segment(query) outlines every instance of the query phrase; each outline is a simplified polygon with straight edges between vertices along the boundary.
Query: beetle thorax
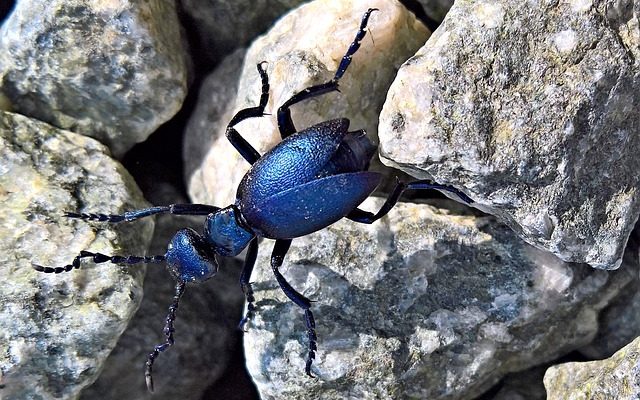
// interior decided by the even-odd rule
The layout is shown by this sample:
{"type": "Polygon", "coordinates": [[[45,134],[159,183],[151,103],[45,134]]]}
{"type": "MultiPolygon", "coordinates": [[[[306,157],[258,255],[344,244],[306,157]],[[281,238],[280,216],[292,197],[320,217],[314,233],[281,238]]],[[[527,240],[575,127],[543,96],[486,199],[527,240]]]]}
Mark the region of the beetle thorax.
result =
{"type": "Polygon", "coordinates": [[[222,256],[235,256],[241,252],[256,235],[240,221],[241,216],[239,210],[233,205],[222,209],[215,213],[208,216],[205,225],[204,235],[207,242],[214,246],[216,253],[222,256]]]}

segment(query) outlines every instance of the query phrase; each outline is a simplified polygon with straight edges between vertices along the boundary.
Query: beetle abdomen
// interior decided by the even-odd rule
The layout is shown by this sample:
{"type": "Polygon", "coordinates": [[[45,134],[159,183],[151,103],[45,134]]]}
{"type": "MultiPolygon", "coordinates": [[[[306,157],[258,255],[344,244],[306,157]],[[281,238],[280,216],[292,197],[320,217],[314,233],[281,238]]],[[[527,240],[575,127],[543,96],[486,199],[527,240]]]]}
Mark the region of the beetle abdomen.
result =
{"type": "Polygon", "coordinates": [[[375,172],[363,171],[334,175],[314,180],[268,197],[253,203],[242,204],[241,211],[246,221],[258,235],[274,239],[287,239],[306,235],[330,225],[345,216],[362,202],[375,190],[381,179],[381,175],[375,172]]]}
{"type": "Polygon", "coordinates": [[[343,173],[365,171],[369,168],[369,163],[373,155],[378,148],[367,136],[365,130],[360,130],[353,132],[349,132],[343,139],[338,148],[329,161],[316,177],[318,178],[343,173]]]}
{"type": "Polygon", "coordinates": [[[349,121],[345,119],[337,119],[318,124],[289,136],[260,158],[252,167],[243,178],[239,186],[236,196],[236,204],[254,202],[308,182],[316,178],[321,170],[325,167],[338,148],[344,137],[348,132],[349,121]]]}

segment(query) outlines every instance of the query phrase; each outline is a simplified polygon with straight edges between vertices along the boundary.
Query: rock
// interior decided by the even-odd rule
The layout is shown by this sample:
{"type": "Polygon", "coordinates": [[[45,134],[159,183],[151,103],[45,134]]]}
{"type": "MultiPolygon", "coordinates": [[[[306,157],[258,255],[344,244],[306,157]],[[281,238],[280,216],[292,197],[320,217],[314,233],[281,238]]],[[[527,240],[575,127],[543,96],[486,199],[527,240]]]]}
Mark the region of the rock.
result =
{"type": "MultiPolygon", "coordinates": [[[[598,331],[598,312],[632,280],[632,271],[626,265],[614,272],[595,270],[584,264],[570,264],[522,242],[508,227],[495,221],[494,217],[476,217],[420,204],[400,203],[384,218],[370,226],[344,220],[311,235],[295,239],[281,270],[291,285],[312,300],[318,335],[318,353],[312,371],[319,379],[310,379],[303,373],[308,341],[302,311],[283,295],[269,267],[270,246],[263,243],[252,278],[258,310],[245,335],[245,350],[248,368],[263,399],[289,398],[293,399],[394,398],[469,399],[481,394],[506,375],[550,361],[590,342],[598,331]]],[[[376,211],[382,205],[382,199],[375,199],[362,207],[376,211]]]]}
{"type": "Polygon", "coordinates": [[[144,140],[159,126],[173,116],[181,106],[187,90],[187,59],[174,2],[91,1],[67,0],[19,0],[0,30],[0,90],[9,100],[15,111],[72,131],[97,138],[109,146],[115,155],[120,156],[136,143],[144,140]]]}
{"type": "Polygon", "coordinates": [[[578,350],[586,357],[591,360],[608,358],[635,339],[640,336],[640,263],[639,259],[640,243],[640,229],[636,229],[631,236],[625,256],[625,264],[632,266],[632,272],[635,268],[636,273],[632,274],[633,280],[624,289],[621,293],[601,314],[599,318],[600,327],[596,338],[587,346],[578,350]]]}
{"type": "Polygon", "coordinates": [[[200,166],[215,140],[220,134],[219,130],[224,129],[233,116],[233,109],[229,106],[235,103],[238,90],[238,85],[243,63],[247,49],[239,49],[224,59],[212,73],[207,76],[200,87],[197,104],[187,123],[183,145],[184,176],[190,177],[196,169],[200,166]]]}
{"type": "Polygon", "coordinates": [[[225,55],[240,47],[247,46],[251,40],[268,29],[275,21],[287,11],[303,3],[305,0],[255,0],[247,1],[238,0],[234,1],[224,0],[181,0],[182,9],[192,21],[202,48],[202,54],[210,60],[218,60],[225,55]]]}
{"type": "MultiPolygon", "coordinates": [[[[153,396],[154,400],[171,399],[200,399],[205,389],[219,378],[225,370],[233,349],[240,335],[237,325],[241,318],[244,298],[238,282],[241,268],[240,261],[221,257],[220,271],[212,280],[202,285],[189,286],[180,304],[175,325],[176,344],[156,358],[153,370],[155,391],[153,396]]],[[[102,373],[96,383],[81,393],[83,399],[139,399],[148,397],[143,370],[148,354],[154,346],[163,340],[162,329],[174,291],[175,282],[166,269],[159,265],[148,268],[145,283],[145,296],[138,311],[106,362],[102,373]]],[[[177,230],[187,227],[202,231],[204,217],[195,217],[159,215],[156,220],[156,228],[149,254],[164,254],[168,243],[177,230]]],[[[150,196],[154,204],[186,203],[174,188],[168,187],[155,196],[150,196]]]]}
{"type": "Polygon", "coordinates": [[[94,140],[12,113],[0,112],[0,200],[4,206],[0,209],[0,280],[6,284],[1,286],[0,335],[3,350],[0,354],[0,369],[4,378],[0,396],[6,400],[33,398],[42,399],[76,398],[80,390],[95,380],[104,362],[141,301],[144,266],[126,268],[107,264],[95,265],[85,260],[82,269],[59,275],[39,273],[32,268],[32,263],[55,267],[67,265],[84,249],[109,254],[144,254],[152,233],[152,221],[142,221],[124,230],[115,225],[96,224],[63,218],[62,213],[69,210],[108,212],[117,212],[146,205],[133,180],[120,164],[111,159],[106,148],[94,140]]]}
{"type": "Polygon", "coordinates": [[[441,22],[443,20],[447,13],[454,3],[454,0],[417,0],[423,8],[427,16],[437,22],[441,22]]]}
{"type": "Polygon", "coordinates": [[[640,336],[631,343],[616,353],[610,358],[598,361],[568,363],[552,367],[545,374],[544,381],[549,400],[560,399],[574,400],[583,399],[609,399],[630,400],[640,398],[640,336]]]}
{"type": "MultiPolygon", "coordinates": [[[[209,110],[216,111],[207,120],[221,122],[218,126],[197,121],[188,124],[196,133],[188,131],[187,135],[197,134],[197,130],[205,127],[215,138],[202,165],[189,178],[189,194],[193,201],[224,206],[234,201],[237,185],[249,166],[228,141],[224,134],[227,122],[234,113],[244,108],[256,106],[259,102],[261,85],[256,66],[257,62],[266,61],[270,85],[270,97],[266,109],[268,116],[246,120],[237,126],[238,131],[262,154],[280,140],[276,120],[277,108],[294,94],[312,85],[323,83],[332,78],[349,45],[355,36],[363,14],[369,6],[381,9],[371,15],[366,36],[349,69],[340,81],[340,93],[328,94],[292,107],[293,120],[297,128],[301,129],[325,120],[342,117],[351,118],[351,130],[366,129],[371,137],[376,137],[376,120],[388,87],[392,80],[398,66],[422,44],[428,35],[427,30],[399,2],[378,0],[369,2],[365,5],[357,1],[341,1],[317,0],[304,5],[282,17],[267,34],[256,40],[247,51],[241,73],[235,100],[229,102],[225,112],[217,105],[209,105],[206,95],[199,97],[207,103],[199,105],[198,116],[207,115],[209,110]]],[[[229,82],[234,82],[234,74],[230,74],[229,82]]]]}
{"type": "Polygon", "coordinates": [[[390,90],[380,118],[380,154],[386,164],[400,168],[417,177],[431,179],[460,188],[476,201],[478,208],[497,216],[529,243],[553,253],[565,261],[584,262],[597,268],[614,269],[620,265],[626,242],[640,212],[640,119],[637,111],[640,107],[640,37],[637,1],[610,1],[526,2],[511,0],[493,0],[482,2],[458,2],[452,7],[443,23],[421,50],[401,68],[390,90]]]}

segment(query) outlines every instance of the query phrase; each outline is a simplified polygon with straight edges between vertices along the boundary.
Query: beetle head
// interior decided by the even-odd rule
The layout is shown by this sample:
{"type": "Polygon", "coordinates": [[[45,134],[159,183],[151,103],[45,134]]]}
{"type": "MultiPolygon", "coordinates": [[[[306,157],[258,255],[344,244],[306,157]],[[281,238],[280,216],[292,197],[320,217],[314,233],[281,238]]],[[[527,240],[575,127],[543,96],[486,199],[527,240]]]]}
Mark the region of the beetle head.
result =
{"type": "Polygon", "coordinates": [[[192,229],[186,228],[178,231],[169,244],[166,256],[167,264],[170,270],[177,279],[181,281],[192,282],[201,282],[210,278],[216,274],[218,270],[218,264],[215,258],[215,249],[200,235],[192,229]]]}

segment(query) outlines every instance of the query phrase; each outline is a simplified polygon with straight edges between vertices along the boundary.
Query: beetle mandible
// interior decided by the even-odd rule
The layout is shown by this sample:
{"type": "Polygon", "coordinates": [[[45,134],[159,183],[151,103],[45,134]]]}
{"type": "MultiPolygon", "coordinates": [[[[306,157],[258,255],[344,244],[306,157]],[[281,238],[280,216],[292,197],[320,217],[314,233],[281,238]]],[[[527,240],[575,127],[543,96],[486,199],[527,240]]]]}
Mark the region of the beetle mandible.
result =
{"type": "Polygon", "coordinates": [[[156,263],[165,262],[176,281],[175,292],[164,327],[165,341],[155,346],[145,362],[145,377],[148,390],[153,391],[152,367],[157,356],[174,343],[174,323],[179,303],[187,283],[202,283],[215,275],[218,269],[217,256],[229,257],[238,255],[247,247],[244,265],[240,277],[240,285],[247,301],[247,311],[240,323],[241,329],[256,311],[250,278],[257,256],[259,238],[275,239],[275,245],[271,257],[271,268],[280,287],[288,298],[303,310],[309,344],[304,372],[312,378],[311,367],[318,346],[311,301],[293,288],[279,270],[293,239],[322,229],[345,217],[356,222],[370,224],[387,214],[405,190],[438,189],[454,193],[467,203],[473,202],[468,196],[453,187],[422,180],[404,183],[398,181],[382,206],[375,214],[357,208],[383,180],[380,173],[368,171],[369,163],[377,149],[363,130],[349,131],[349,119],[332,119],[297,132],[291,117],[290,107],[299,102],[338,90],[338,84],[365,36],[370,14],[378,9],[370,8],[364,14],[355,37],[341,61],[333,78],[327,82],[307,88],[297,93],[278,108],[277,121],[282,141],[262,156],[233,128],[247,118],[263,117],[269,96],[269,83],[264,61],[256,66],[263,85],[258,106],[239,110],[227,125],[226,136],[232,145],[251,166],[239,184],[234,204],[223,208],[202,204],[176,204],[126,212],[122,214],[65,213],[65,217],[112,223],[129,222],[160,213],[206,216],[203,235],[189,228],[179,230],[169,243],[166,254],[153,256],[112,256],[82,250],[70,264],[62,267],[45,267],[34,264],[36,270],[46,273],[60,273],[79,268],[83,258],[90,258],[95,263],[109,262],[119,264],[156,263]]]}

